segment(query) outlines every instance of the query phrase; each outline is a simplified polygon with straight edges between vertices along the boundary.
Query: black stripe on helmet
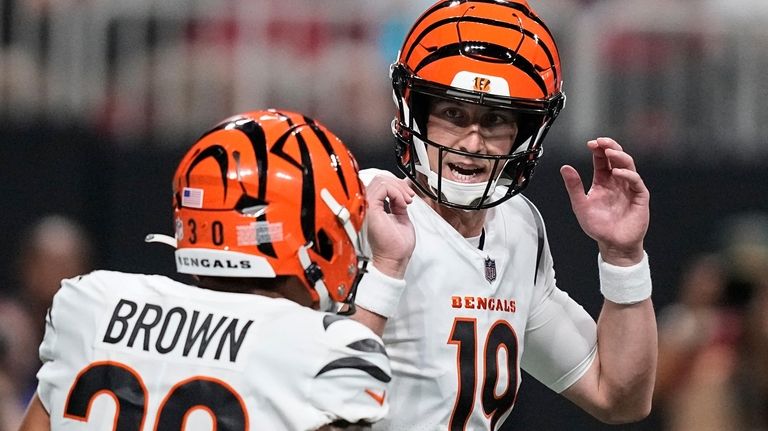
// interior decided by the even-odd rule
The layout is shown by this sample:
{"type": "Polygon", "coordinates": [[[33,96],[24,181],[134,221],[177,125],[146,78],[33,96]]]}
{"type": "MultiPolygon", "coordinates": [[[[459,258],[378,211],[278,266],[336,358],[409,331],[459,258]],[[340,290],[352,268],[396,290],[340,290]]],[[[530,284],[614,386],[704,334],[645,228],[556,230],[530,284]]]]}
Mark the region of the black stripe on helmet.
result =
{"type": "Polygon", "coordinates": [[[306,141],[301,133],[301,128],[307,124],[294,125],[292,120],[288,117],[286,117],[289,127],[277,141],[271,150],[272,153],[290,163],[302,172],[302,185],[301,208],[302,213],[300,219],[303,234],[306,240],[315,242],[315,210],[316,210],[314,173],[311,158],[306,141]],[[296,138],[301,158],[300,162],[295,160],[288,155],[284,150],[285,145],[291,135],[296,138]]]}
{"type": "MultiPolygon", "coordinates": [[[[497,5],[517,10],[524,13],[526,16],[541,26],[545,30],[552,40],[555,40],[545,23],[530,9],[519,3],[512,3],[502,0],[471,0],[472,3],[480,3],[497,5]]],[[[423,21],[438,10],[455,5],[456,0],[448,0],[438,3],[437,3],[425,11],[416,21],[411,28],[414,29],[423,21]]],[[[467,3],[467,0],[462,0],[461,3],[467,3]]],[[[406,42],[410,37],[410,33],[405,40],[406,42]]]]}
{"type": "MultiPolygon", "coordinates": [[[[217,131],[227,129],[233,129],[238,130],[245,134],[251,143],[255,156],[259,178],[258,185],[258,200],[264,201],[266,193],[267,182],[267,178],[266,174],[268,166],[267,150],[266,145],[266,135],[261,125],[257,122],[246,117],[238,117],[227,121],[223,122],[206,132],[198,139],[198,141],[217,131]]],[[[226,195],[226,182],[225,185],[225,197],[226,195]]]]}
{"type": "MultiPolygon", "coordinates": [[[[261,124],[253,120],[247,121],[235,120],[229,124],[234,124],[234,128],[240,131],[246,135],[251,143],[254,152],[258,173],[258,195],[255,200],[244,192],[243,196],[245,198],[238,202],[238,207],[251,206],[266,203],[266,194],[268,179],[268,163],[267,140],[265,132],[261,124]]],[[[257,249],[263,254],[276,259],[277,254],[271,242],[263,242],[257,245],[257,249]]],[[[266,222],[266,214],[262,213],[256,217],[257,222],[266,222]]]]}
{"type": "Polygon", "coordinates": [[[304,117],[304,119],[310,127],[323,146],[330,159],[347,198],[349,197],[349,192],[347,183],[342,169],[339,163],[339,159],[335,152],[327,135],[312,118],[304,117]]]}
{"type": "Polygon", "coordinates": [[[200,151],[192,160],[185,174],[185,178],[188,186],[190,183],[190,178],[192,170],[200,163],[206,159],[213,158],[219,166],[221,180],[224,191],[224,200],[226,200],[227,190],[227,182],[226,175],[228,168],[228,156],[224,147],[220,145],[211,145],[200,151]]]}
{"type": "Polygon", "coordinates": [[[237,124],[236,128],[245,134],[248,138],[254,151],[259,179],[258,184],[258,199],[264,202],[266,195],[268,162],[266,136],[264,131],[261,125],[255,121],[251,121],[240,124],[237,124]]]}
{"type": "Polygon", "coordinates": [[[545,82],[537,72],[534,66],[526,59],[516,54],[515,52],[503,46],[491,43],[477,42],[467,42],[450,44],[440,48],[430,54],[421,61],[414,70],[414,74],[418,74],[420,70],[432,63],[447,58],[457,56],[465,56],[469,55],[477,59],[494,63],[509,63],[529,76],[536,84],[546,97],[547,91],[545,82]],[[514,62],[510,61],[514,58],[514,62]]]}
{"type": "MultiPolygon", "coordinates": [[[[537,41],[537,34],[526,28],[521,28],[519,24],[515,24],[486,18],[470,16],[464,16],[462,17],[453,17],[438,21],[432,24],[419,34],[412,44],[408,52],[403,56],[405,64],[409,61],[412,54],[423,38],[436,29],[445,25],[452,25],[456,23],[475,23],[495,26],[518,31],[522,30],[522,34],[537,41]]],[[[547,45],[542,43],[537,43],[546,55],[551,66],[555,64],[554,56],[547,45]]],[[[559,70],[555,70],[556,75],[554,79],[558,80],[559,70]]]]}

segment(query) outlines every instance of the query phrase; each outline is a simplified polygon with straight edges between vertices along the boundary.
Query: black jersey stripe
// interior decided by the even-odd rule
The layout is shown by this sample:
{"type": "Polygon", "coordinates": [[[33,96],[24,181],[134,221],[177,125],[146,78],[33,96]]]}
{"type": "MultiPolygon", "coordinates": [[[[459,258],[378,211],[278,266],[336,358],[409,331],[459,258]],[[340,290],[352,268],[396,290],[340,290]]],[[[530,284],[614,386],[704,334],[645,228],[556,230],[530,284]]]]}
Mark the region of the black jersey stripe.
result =
{"type": "Polygon", "coordinates": [[[388,356],[384,346],[379,342],[371,338],[366,338],[368,339],[359,340],[349,344],[346,346],[352,349],[364,352],[373,353],[380,353],[386,356],[388,356]]]}
{"type": "Polygon", "coordinates": [[[323,325],[325,330],[327,330],[330,325],[339,321],[347,320],[347,318],[343,316],[339,315],[328,314],[323,317],[323,325]]]}
{"type": "Polygon", "coordinates": [[[378,380],[385,383],[391,382],[391,376],[379,367],[371,362],[359,357],[345,357],[333,361],[324,366],[314,377],[318,377],[324,373],[338,369],[357,369],[366,373],[378,380]]]}
{"type": "Polygon", "coordinates": [[[536,261],[536,268],[534,278],[534,285],[536,284],[539,273],[544,271],[540,268],[540,264],[543,253],[545,237],[544,230],[544,226],[542,218],[539,212],[536,208],[527,198],[523,198],[523,199],[529,207],[534,217],[535,222],[537,230],[538,242],[537,254],[536,261]]]}
{"type": "MultiPolygon", "coordinates": [[[[346,346],[352,349],[363,352],[374,353],[380,353],[388,357],[386,350],[382,343],[372,338],[366,338],[351,343],[346,346]]],[[[349,321],[349,318],[345,316],[330,314],[328,314],[323,317],[323,325],[325,330],[334,323],[341,321],[349,321]]]]}

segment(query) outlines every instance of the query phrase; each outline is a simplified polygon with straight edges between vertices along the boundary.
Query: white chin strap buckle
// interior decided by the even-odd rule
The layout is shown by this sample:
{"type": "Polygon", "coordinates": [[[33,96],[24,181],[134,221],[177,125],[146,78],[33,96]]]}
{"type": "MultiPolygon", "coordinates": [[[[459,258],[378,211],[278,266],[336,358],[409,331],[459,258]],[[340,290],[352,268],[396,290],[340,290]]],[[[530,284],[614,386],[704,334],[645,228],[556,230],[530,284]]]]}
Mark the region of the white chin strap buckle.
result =
{"type": "Polygon", "coordinates": [[[329,295],[327,288],[323,279],[322,272],[318,266],[313,262],[309,256],[308,250],[313,246],[312,241],[302,246],[300,246],[297,254],[301,265],[309,282],[311,283],[319,298],[319,309],[322,311],[333,311],[334,304],[329,295]]]}
{"type": "Polygon", "coordinates": [[[177,242],[175,238],[167,235],[161,234],[148,234],[145,238],[145,242],[150,243],[154,242],[158,243],[162,243],[170,246],[177,249],[177,242]]]}

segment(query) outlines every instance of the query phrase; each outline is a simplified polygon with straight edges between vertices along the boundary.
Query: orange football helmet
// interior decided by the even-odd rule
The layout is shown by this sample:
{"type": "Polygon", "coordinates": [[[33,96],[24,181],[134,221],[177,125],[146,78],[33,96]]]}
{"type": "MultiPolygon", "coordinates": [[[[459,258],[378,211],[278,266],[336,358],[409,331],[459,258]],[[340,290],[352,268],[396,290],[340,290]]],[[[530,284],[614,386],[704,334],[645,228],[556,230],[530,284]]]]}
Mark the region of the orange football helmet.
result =
{"type": "Polygon", "coordinates": [[[358,163],[339,138],[315,120],[293,112],[269,110],[244,113],[227,119],[203,135],[184,156],[175,173],[173,184],[173,200],[175,220],[176,266],[179,273],[224,277],[272,277],[289,274],[300,278],[321,310],[330,311],[335,305],[352,301],[358,274],[364,267],[365,261],[360,252],[359,235],[366,209],[364,189],[358,178],[358,163]]]}
{"type": "Polygon", "coordinates": [[[558,49],[550,31],[525,0],[441,0],[425,11],[417,20],[407,35],[396,62],[390,68],[395,100],[398,110],[393,124],[399,168],[425,193],[442,204],[463,209],[480,209],[494,206],[517,194],[527,186],[542,150],[542,140],[565,103],[558,49]],[[427,120],[430,105],[436,98],[485,106],[498,110],[506,110],[516,120],[518,129],[510,153],[505,155],[491,155],[466,152],[428,139],[427,120]],[[436,147],[441,161],[446,153],[486,160],[493,165],[493,172],[499,173],[480,183],[461,183],[442,178],[439,167],[431,166],[427,157],[427,146],[436,147]]]}

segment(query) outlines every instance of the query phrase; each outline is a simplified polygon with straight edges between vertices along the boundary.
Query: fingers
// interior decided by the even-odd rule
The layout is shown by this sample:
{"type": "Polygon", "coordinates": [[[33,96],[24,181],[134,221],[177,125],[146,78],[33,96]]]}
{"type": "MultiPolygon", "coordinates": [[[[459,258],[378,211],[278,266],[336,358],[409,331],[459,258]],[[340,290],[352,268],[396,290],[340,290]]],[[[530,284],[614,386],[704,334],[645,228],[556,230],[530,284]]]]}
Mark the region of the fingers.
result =
{"type": "Polygon", "coordinates": [[[619,168],[622,169],[628,169],[634,171],[636,170],[634,159],[627,153],[621,150],[605,149],[605,154],[609,162],[611,169],[619,168]]]}
{"type": "Polygon", "coordinates": [[[399,190],[395,190],[395,193],[388,194],[389,210],[391,214],[399,215],[407,213],[407,205],[411,203],[412,199],[412,196],[409,196],[405,193],[403,193],[399,190]]]}
{"type": "Polygon", "coordinates": [[[599,148],[603,150],[607,149],[611,149],[619,151],[623,151],[623,148],[616,141],[611,138],[605,137],[601,137],[595,139],[588,142],[588,146],[592,149],[592,148],[597,149],[599,148]]]}
{"type": "Polygon", "coordinates": [[[624,151],[622,147],[613,139],[605,137],[601,137],[594,140],[588,141],[587,146],[592,151],[593,157],[593,164],[595,168],[595,181],[600,182],[600,180],[611,178],[623,180],[633,192],[640,194],[648,194],[648,191],[641,177],[637,172],[635,163],[633,157],[624,151]]]}
{"type": "Polygon", "coordinates": [[[583,183],[577,171],[571,166],[565,165],[561,167],[560,172],[562,177],[571,202],[573,206],[579,205],[586,197],[583,183]]]}
{"type": "Polygon", "coordinates": [[[616,168],[612,169],[612,176],[618,178],[622,180],[628,185],[630,190],[635,193],[639,195],[649,195],[649,192],[642,179],[640,175],[633,169],[627,169],[616,168]]]}
{"type": "Polygon", "coordinates": [[[379,210],[390,213],[397,214],[402,214],[406,212],[407,205],[411,203],[415,194],[406,180],[383,176],[377,176],[371,181],[366,190],[369,206],[373,210],[379,210]]]}
{"type": "Polygon", "coordinates": [[[593,166],[596,176],[609,174],[612,167],[612,155],[620,153],[623,153],[623,149],[614,139],[602,137],[587,142],[587,146],[591,150],[593,157],[593,166]]]}

